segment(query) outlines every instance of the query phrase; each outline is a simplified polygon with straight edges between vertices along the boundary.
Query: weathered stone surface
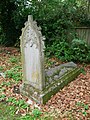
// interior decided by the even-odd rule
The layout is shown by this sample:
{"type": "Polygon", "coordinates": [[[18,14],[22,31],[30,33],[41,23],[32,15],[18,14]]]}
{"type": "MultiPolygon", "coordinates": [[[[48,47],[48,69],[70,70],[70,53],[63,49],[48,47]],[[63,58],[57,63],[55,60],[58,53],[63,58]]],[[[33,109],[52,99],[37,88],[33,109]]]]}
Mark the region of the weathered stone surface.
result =
{"type": "Polygon", "coordinates": [[[56,80],[60,77],[57,75],[56,75],[54,76],[54,80],[56,80]]]}
{"type": "Polygon", "coordinates": [[[80,71],[78,68],[75,68],[71,71],[70,71],[62,76],[60,79],[56,80],[55,80],[52,82],[50,83],[52,84],[48,83],[49,85],[45,87],[45,89],[41,91],[36,89],[30,85],[28,84],[23,84],[23,89],[22,87],[23,91],[22,91],[24,95],[26,95],[34,100],[38,103],[41,104],[45,104],[51,97],[53,95],[56,93],[70,82],[78,75],[79,75],[80,71]]]}
{"type": "Polygon", "coordinates": [[[49,77],[61,70],[62,70],[62,68],[65,72],[67,67],[67,70],[70,69],[77,67],[77,65],[76,64],[72,62],[67,62],[69,63],[62,64],[58,66],[57,66],[54,68],[48,69],[50,70],[45,70],[46,74],[46,76],[50,76],[49,77]],[[63,69],[64,67],[66,69],[63,69]]]}
{"type": "Polygon", "coordinates": [[[25,24],[25,26],[22,30],[22,34],[20,38],[21,40],[21,50],[22,54],[23,68],[23,72],[24,76],[23,80],[25,84],[26,83],[29,84],[36,88],[42,90],[45,86],[45,82],[44,67],[43,63],[44,65],[44,55],[43,50],[44,52],[44,46],[43,37],[40,30],[40,27],[37,27],[37,23],[34,21],[33,20],[32,16],[28,16],[28,20],[25,24]]]}
{"type": "Polygon", "coordinates": [[[22,55],[23,69],[23,83],[21,87],[20,88],[20,92],[25,95],[26,95],[34,100],[39,103],[42,104],[44,103],[45,104],[50,98],[53,95],[61,89],[76,77],[80,72],[80,71],[77,67],[77,65],[72,62],[67,63],[59,65],[54,68],[48,69],[50,70],[44,70],[44,46],[43,37],[40,30],[42,29],[36,25],[38,24],[34,21],[33,22],[32,16],[28,16],[28,20],[25,24],[25,26],[22,30],[22,34],[20,38],[21,40],[21,51],[22,55]]]}
{"type": "Polygon", "coordinates": [[[46,85],[50,85],[48,84],[47,83],[47,82],[51,83],[52,82],[55,80],[57,80],[61,78],[64,74],[69,72],[78,66],[76,64],[72,62],[67,62],[69,63],[62,64],[53,68],[46,70],[45,69],[45,74],[47,81],[46,80],[46,85]]]}

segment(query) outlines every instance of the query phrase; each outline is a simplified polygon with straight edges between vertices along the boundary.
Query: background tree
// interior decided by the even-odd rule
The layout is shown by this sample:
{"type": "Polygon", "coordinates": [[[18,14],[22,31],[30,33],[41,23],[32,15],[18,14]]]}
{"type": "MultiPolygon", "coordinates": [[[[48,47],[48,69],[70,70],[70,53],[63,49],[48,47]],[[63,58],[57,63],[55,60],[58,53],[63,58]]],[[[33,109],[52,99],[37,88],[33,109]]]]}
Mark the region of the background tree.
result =
{"type": "Polygon", "coordinates": [[[3,35],[4,33],[4,39],[1,40],[3,41],[0,41],[2,44],[9,45],[13,45],[16,41],[17,36],[17,32],[13,18],[13,11],[17,10],[16,9],[15,1],[11,0],[2,0],[4,1],[0,1],[0,26],[2,30],[3,31],[1,31],[3,35]]]}
{"type": "Polygon", "coordinates": [[[46,42],[46,46],[48,46],[54,43],[55,42],[59,43],[59,41],[68,41],[73,38],[75,34],[74,33],[72,30],[73,27],[77,25],[78,26],[89,26],[90,22],[88,18],[87,17],[86,10],[87,2],[82,0],[31,0],[5,0],[0,2],[0,23],[1,29],[5,39],[1,39],[0,43],[4,43],[6,45],[14,45],[15,42],[19,43],[19,37],[21,33],[21,29],[24,25],[24,23],[27,19],[27,17],[29,14],[33,15],[35,21],[36,20],[39,26],[40,25],[42,28],[42,32],[44,36],[45,34],[46,39],[45,44],[46,42]]]}

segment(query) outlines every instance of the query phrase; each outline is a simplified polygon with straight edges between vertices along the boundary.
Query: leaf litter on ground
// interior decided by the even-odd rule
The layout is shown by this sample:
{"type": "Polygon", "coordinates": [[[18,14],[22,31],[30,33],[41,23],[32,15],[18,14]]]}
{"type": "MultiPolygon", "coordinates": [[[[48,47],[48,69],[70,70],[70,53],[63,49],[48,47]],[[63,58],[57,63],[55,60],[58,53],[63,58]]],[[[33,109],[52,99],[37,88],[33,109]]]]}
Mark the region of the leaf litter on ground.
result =
{"type": "MultiPolygon", "coordinates": [[[[86,65],[80,64],[77,65],[81,67],[83,67],[82,72],[75,80],[70,83],[56,94],[57,95],[52,96],[52,98],[45,104],[47,105],[39,105],[29,98],[25,96],[23,96],[19,93],[15,92],[15,86],[18,87],[22,84],[22,79],[19,79],[17,83],[13,78],[13,77],[8,78],[8,77],[5,78],[2,74],[0,77],[0,100],[4,102],[11,98],[15,98],[17,101],[21,99],[22,100],[24,100],[29,106],[26,108],[30,107],[29,111],[26,109],[21,109],[17,108],[16,113],[17,114],[21,114],[22,116],[32,112],[36,107],[38,109],[47,115],[46,116],[47,118],[48,114],[45,113],[49,113],[50,116],[48,117],[52,116],[55,118],[53,119],[62,120],[66,120],[70,119],[74,120],[90,120],[90,64],[86,65]],[[83,105],[80,106],[76,105],[79,103],[83,105]]],[[[17,70],[20,72],[22,71],[21,67],[20,56],[21,58],[20,52],[18,49],[10,47],[11,48],[5,47],[1,47],[0,50],[0,73],[4,73],[8,70],[11,70],[11,68],[19,69],[17,70]],[[20,70],[19,68],[20,66],[20,70]],[[16,58],[18,59],[15,59],[16,58]]],[[[52,59],[48,59],[48,61],[46,65],[45,66],[46,68],[57,65],[63,63],[55,58],[50,58],[52,59]]],[[[8,105],[12,105],[12,101],[11,104],[9,101],[8,105]]],[[[38,113],[37,110],[36,113],[38,113]]]]}

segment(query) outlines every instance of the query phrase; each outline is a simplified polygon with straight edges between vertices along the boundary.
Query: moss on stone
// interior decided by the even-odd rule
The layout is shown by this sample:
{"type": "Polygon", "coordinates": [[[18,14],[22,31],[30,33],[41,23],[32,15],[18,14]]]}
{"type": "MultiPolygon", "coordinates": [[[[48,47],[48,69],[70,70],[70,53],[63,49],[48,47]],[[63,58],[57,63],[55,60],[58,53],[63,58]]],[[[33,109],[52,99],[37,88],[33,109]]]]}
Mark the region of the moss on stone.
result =
{"type": "Polygon", "coordinates": [[[80,73],[80,69],[76,68],[74,68],[74,69],[67,73],[62,76],[59,80],[55,81],[47,86],[46,87],[43,91],[37,90],[33,87],[27,84],[25,84],[22,90],[22,92],[23,94],[28,96],[35,100],[37,102],[43,104],[45,104],[51,97],[53,95],[56,93],[65,86],[77,77],[80,73]],[[34,93],[37,93],[35,96],[34,93]]]}

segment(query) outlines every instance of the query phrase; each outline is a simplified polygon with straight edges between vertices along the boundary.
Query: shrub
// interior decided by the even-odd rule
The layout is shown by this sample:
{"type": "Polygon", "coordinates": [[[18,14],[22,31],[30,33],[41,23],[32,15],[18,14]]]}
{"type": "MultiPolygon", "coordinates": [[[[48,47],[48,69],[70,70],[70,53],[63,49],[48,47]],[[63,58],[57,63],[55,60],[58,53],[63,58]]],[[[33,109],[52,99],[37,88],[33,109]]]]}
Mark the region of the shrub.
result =
{"type": "Polygon", "coordinates": [[[80,2],[80,0],[78,4],[77,0],[56,0],[46,0],[48,1],[42,0],[43,1],[37,0],[31,0],[30,2],[27,0],[26,2],[23,0],[16,1],[14,0],[5,0],[8,2],[3,1],[1,2],[0,7],[0,27],[2,27],[2,38],[4,39],[0,39],[0,43],[2,44],[9,45],[7,46],[12,45],[16,43],[16,45],[19,45],[19,37],[21,34],[21,29],[26,21],[29,14],[33,15],[35,21],[36,20],[39,26],[40,25],[42,28],[42,32],[44,36],[45,34],[46,40],[45,44],[50,46],[58,37],[60,40],[60,42],[63,38],[65,41],[67,40],[74,35],[70,29],[75,25],[79,25],[89,26],[90,24],[89,20],[90,21],[89,17],[87,20],[87,13],[86,15],[87,8],[86,1],[80,2]],[[70,32],[70,36],[68,38],[68,31],[70,32]],[[80,4],[81,2],[81,5],[77,5],[80,4]],[[6,10],[7,8],[7,12],[6,10]]]}
{"type": "Polygon", "coordinates": [[[77,39],[73,39],[71,45],[71,47],[72,53],[74,57],[74,61],[86,62],[90,62],[88,61],[89,59],[88,60],[89,51],[90,51],[89,47],[84,40],[77,39]]]}
{"type": "Polygon", "coordinates": [[[64,41],[55,42],[49,47],[47,47],[46,52],[46,56],[55,56],[61,60],[62,61],[67,61],[82,62],[90,62],[90,49],[88,45],[86,44],[84,40],[77,39],[73,39],[70,43],[63,40],[64,41]]]}

